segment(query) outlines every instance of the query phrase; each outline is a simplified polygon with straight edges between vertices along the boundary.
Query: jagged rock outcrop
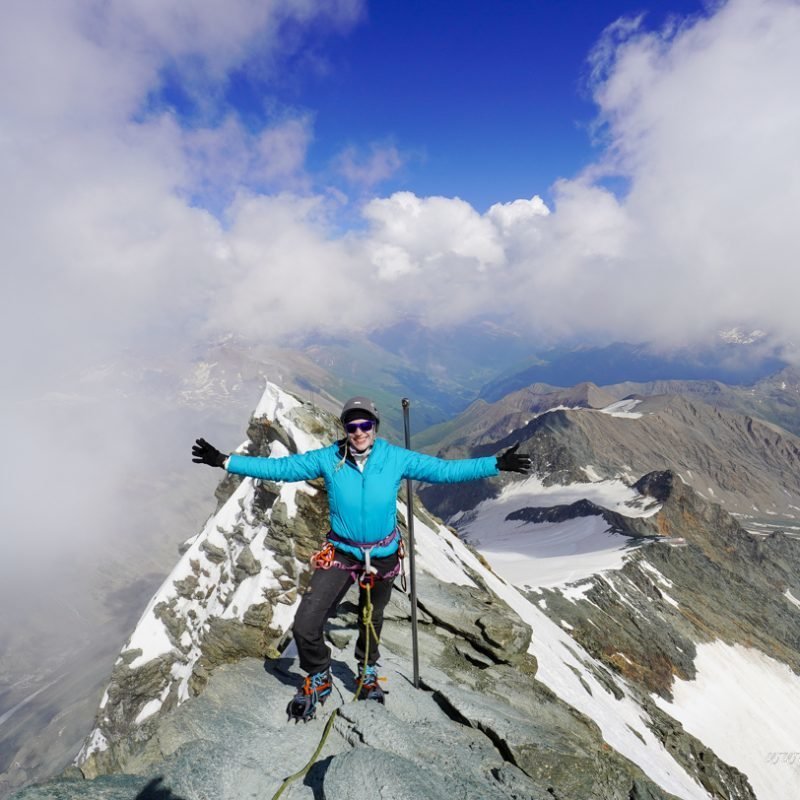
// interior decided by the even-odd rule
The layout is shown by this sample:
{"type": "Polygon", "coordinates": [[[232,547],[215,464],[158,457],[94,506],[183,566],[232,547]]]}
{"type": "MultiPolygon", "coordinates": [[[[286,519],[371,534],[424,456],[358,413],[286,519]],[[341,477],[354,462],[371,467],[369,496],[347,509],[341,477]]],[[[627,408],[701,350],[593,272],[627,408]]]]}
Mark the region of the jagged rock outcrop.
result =
{"type": "MultiPolygon", "coordinates": [[[[411,668],[407,653],[409,605],[403,596],[395,597],[388,614],[382,671],[389,677],[386,707],[370,702],[351,703],[356,669],[349,652],[337,651],[333,659],[337,691],[330,703],[340,706],[333,731],[320,758],[303,783],[295,784],[287,797],[355,800],[379,786],[382,798],[433,800],[455,796],[496,800],[584,800],[627,800],[631,797],[672,800],[677,796],[663,789],[634,764],[607,745],[597,724],[524,672],[491,656],[477,664],[452,645],[463,636],[459,619],[473,639],[480,638],[472,621],[474,611],[486,612],[484,600],[454,584],[441,584],[427,574],[421,591],[448,621],[444,627],[423,612],[422,690],[415,690],[410,684],[411,668]]],[[[126,773],[103,777],[91,782],[64,781],[21,791],[14,800],[39,800],[56,795],[63,800],[87,797],[120,800],[154,788],[173,800],[203,797],[230,800],[244,796],[272,796],[286,776],[300,768],[313,751],[322,729],[322,721],[286,730],[284,706],[295,676],[289,659],[268,662],[247,659],[217,668],[203,694],[160,716],[147,744],[126,762],[126,773]]],[[[507,621],[500,627],[520,630],[519,648],[523,648],[531,630],[514,619],[513,611],[501,602],[491,612],[507,621]]],[[[352,636],[356,617],[344,613],[352,636]]],[[[730,797],[751,798],[747,790],[730,797]]]]}
{"type": "MultiPolygon", "coordinates": [[[[286,797],[355,800],[378,791],[388,800],[448,800],[454,796],[492,800],[580,800],[675,799],[625,760],[605,747],[596,727],[542,688],[520,683],[515,704],[496,693],[490,696],[456,684],[449,675],[425,662],[426,686],[420,691],[408,685],[409,662],[390,655],[385,666],[391,691],[385,707],[371,702],[350,703],[353,676],[337,668],[342,694],[338,716],[320,758],[304,780],[293,784],[286,797]]],[[[94,781],[63,781],[21,791],[14,800],[42,800],[56,796],[63,800],[87,797],[105,800],[126,800],[157,789],[166,799],[187,800],[204,797],[228,800],[249,796],[272,797],[286,776],[301,768],[312,754],[321,732],[322,722],[285,729],[286,664],[282,662],[265,671],[262,662],[250,659],[218,669],[204,694],[164,716],[146,751],[130,762],[129,773],[102,777],[94,781]]]]}
{"type": "MultiPolygon", "coordinates": [[[[119,769],[152,735],[158,714],[201,692],[215,667],[247,657],[275,657],[287,636],[296,604],[308,578],[308,561],[327,530],[327,504],[324,487],[319,481],[289,486],[225,476],[217,491],[218,510],[202,530],[184,549],[181,559],[152,601],[116,663],[98,713],[95,728],[79,756],[82,772],[90,777],[119,769]]],[[[303,443],[331,441],[336,436],[333,418],[270,385],[250,423],[244,451],[253,455],[283,454],[298,451],[297,437],[305,437],[303,443]]]]}
{"type": "MultiPolygon", "coordinates": [[[[558,505],[538,508],[534,507],[526,507],[513,512],[507,515],[506,520],[517,520],[528,523],[558,523],[589,516],[598,516],[603,518],[608,525],[609,532],[622,534],[633,537],[654,537],[661,534],[648,518],[631,517],[606,509],[589,500],[583,499],[568,505],[558,505]]],[[[634,488],[641,491],[638,482],[634,488]]]]}

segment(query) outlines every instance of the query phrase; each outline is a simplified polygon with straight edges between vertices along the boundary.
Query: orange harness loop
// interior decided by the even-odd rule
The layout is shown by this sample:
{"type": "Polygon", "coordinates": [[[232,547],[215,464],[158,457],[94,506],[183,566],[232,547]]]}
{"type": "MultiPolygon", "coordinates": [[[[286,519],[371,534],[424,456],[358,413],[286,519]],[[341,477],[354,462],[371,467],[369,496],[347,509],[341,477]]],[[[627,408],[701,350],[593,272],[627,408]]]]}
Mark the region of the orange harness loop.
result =
{"type": "Polygon", "coordinates": [[[316,568],[326,570],[331,568],[334,564],[335,552],[334,544],[328,542],[321,550],[311,556],[310,563],[316,568]]]}

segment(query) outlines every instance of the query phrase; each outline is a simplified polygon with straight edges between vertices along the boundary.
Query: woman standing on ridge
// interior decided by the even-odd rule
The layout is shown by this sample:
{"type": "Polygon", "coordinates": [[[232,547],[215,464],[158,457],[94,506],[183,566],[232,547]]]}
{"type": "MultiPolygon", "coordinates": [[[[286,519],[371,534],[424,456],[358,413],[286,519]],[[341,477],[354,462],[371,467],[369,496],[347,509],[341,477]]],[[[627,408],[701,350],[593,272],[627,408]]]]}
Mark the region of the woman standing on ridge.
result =
{"type": "Polygon", "coordinates": [[[323,638],[324,623],[333,615],[352,582],[367,572],[374,575],[372,625],[372,635],[361,619],[366,590],[361,588],[359,603],[359,634],[355,648],[361,684],[367,699],[385,700],[377,678],[378,644],[385,606],[390,598],[393,578],[400,572],[400,537],[396,517],[396,499],[403,478],[434,483],[453,483],[495,476],[501,471],[527,473],[531,467],[531,457],[516,453],[517,445],[496,457],[447,460],[414,452],[377,437],[380,416],[376,405],[366,397],[353,397],[345,403],[340,416],[346,437],[327,447],[276,459],[221,453],[201,438],[192,448],[193,462],[219,467],[235,474],[273,481],[300,481],[323,477],[328,494],[330,525],[326,546],[317,557],[318,566],[296,612],[293,630],[301,667],[307,675],[287,709],[290,718],[308,720],[315,715],[317,702],[323,702],[331,692],[330,650],[323,638]]]}

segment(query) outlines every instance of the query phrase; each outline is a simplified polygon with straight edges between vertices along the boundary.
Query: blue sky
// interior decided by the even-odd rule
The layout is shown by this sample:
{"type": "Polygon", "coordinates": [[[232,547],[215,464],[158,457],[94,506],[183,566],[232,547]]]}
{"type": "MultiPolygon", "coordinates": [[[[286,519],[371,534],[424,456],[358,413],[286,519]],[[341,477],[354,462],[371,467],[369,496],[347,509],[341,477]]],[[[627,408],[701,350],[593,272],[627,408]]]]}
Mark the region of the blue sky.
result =
{"type": "Polygon", "coordinates": [[[800,251],[793,211],[800,203],[800,91],[800,6],[796,0],[733,0],[701,6],[699,0],[584,2],[510,2],[243,0],[115,0],[88,4],[81,0],[8,0],[0,36],[0,105],[0,184],[3,188],[0,234],[12,290],[3,294],[2,319],[11,331],[38,326],[7,355],[13,364],[40,364],[37,386],[67,368],[85,367],[124,351],[161,353],[231,333],[261,342],[290,342],[314,332],[361,332],[412,318],[441,328],[488,317],[503,320],[537,344],[562,340],[658,342],[663,348],[705,343],[730,327],[761,328],[787,346],[798,340],[796,266],[800,251]]]}
{"type": "MultiPolygon", "coordinates": [[[[328,50],[333,67],[328,80],[310,84],[306,102],[317,111],[321,162],[327,147],[387,138],[408,154],[407,165],[394,185],[420,193],[462,197],[482,211],[494,203],[548,192],[555,178],[573,176],[591,159],[590,125],[597,112],[586,87],[587,57],[604,28],[621,15],[640,11],[643,7],[629,2],[524,2],[401,2],[370,3],[367,18],[345,39],[332,40],[328,50]]],[[[698,2],[653,4],[647,18],[660,25],[666,11],[698,11],[698,2]]]]}
{"type": "Polygon", "coordinates": [[[291,341],[314,332],[361,332],[414,318],[431,327],[451,326],[486,317],[503,320],[538,344],[562,340],[658,342],[664,348],[705,342],[732,327],[761,328],[788,345],[798,339],[795,268],[800,252],[792,211],[800,202],[796,143],[800,138],[800,6],[796,0],[670,0],[666,2],[510,2],[243,0],[117,0],[88,4],[81,0],[8,0],[0,33],[0,81],[2,211],[0,229],[13,290],[4,294],[3,320],[13,332],[36,316],[38,328],[8,355],[17,364],[42,364],[38,380],[45,383],[66,364],[87,366],[124,349],[163,351],[229,334],[262,341],[291,341]],[[43,311],[41,287],[55,300],[43,311]],[[69,358],[48,346],[57,339],[69,358]]]}
{"type": "Polygon", "coordinates": [[[287,33],[280,69],[266,72],[257,56],[229,74],[212,108],[199,113],[197,104],[189,101],[181,73],[172,73],[156,97],[177,112],[186,126],[234,111],[253,130],[285,115],[308,113],[314,134],[306,157],[316,185],[335,184],[351,189],[333,169],[338,154],[350,147],[363,160],[375,149],[394,148],[398,157],[394,173],[368,187],[386,193],[403,188],[421,195],[460,196],[482,212],[494,203],[540,194],[549,203],[554,180],[573,177],[596,157],[596,105],[590,93],[588,56],[606,28],[621,17],[644,15],[645,26],[660,29],[671,19],[685,20],[703,13],[701,0],[637,3],[629,0],[589,1],[504,0],[500,2],[385,0],[368,3],[350,26],[336,26],[324,21],[287,33]]]}

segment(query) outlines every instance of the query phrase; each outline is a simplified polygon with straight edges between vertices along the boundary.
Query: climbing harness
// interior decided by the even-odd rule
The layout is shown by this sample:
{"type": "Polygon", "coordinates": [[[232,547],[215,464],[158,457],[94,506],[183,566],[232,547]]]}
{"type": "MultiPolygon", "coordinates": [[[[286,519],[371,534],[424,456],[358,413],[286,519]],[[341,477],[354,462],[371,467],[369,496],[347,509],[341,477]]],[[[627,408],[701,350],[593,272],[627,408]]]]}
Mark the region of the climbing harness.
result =
{"type": "MultiPolygon", "coordinates": [[[[330,530],[325,547],[311,557],[312,566],[322,569],[339,568],[349,570],[366,594],[366,598],[362,614],[362,622],[367,632],[364,659],[356,692],[353,701],[357,701],[363,690],[367,690],[366,698],[371,699],[372,677],[376,672],[368,666],[370,638],[373,634],[377,645],[379,641],[372,619],[371,590],[374,586],[377,570],[371,565],[370,552],[375,546],[384,546],[398,537],[398,563],[388,574],[378,576],[381,581],[401,575],[402,591],[407,592],[404,564],[405,550],[399,530],[395,529],[388,540],[366,545],[339,537],[330,530]],[[362,548],[365,552],[364,568],[358,565],[354,569],[335,560],[335,544],[337,540],[341,543],[362,548]]],[[[412,639],[413,684],[415,688],[420,688],[417,625],[413,499],[413,483],[407,478],[407,516],[410,568],[410,587],[412,639]]],[[[331,714],[325,726],[319,743],[309,762],[298,772],[286,778],[271,800],[277,800],[289,784],[306,774],[319,757],[338,713],[338,707],[331,714]]],[[[402,398],[405,433],[405,447],[410,450],[409,398],[402,398]]],[[[375,685],[383,697],[383,691],[376,681],[375,685]]]]}
{"type": "Polygon", "coordinates": [[[391,533],[378,542],[366,544],[339,536],[332,531],[328,533],[325,546],[310,557],[310,563],[314,568],[325,570],[335,568],[349,572],[354,584],[365,571],[364,566],[358,563],[352,565],[336,560],[335,543],[344,544],[360,549],[364,554],[366,563],[372,549],[386,546],[398,540],[398,562],[392,569],[384,573],[379,573],[370,565],[369,571],[374,571],[379,580],[390,580],[400,575],[402,591],[407,592],[407,585],[404,565],[405,549],[399,530],[395,528],[391,533]]]}
{"type": "Polygon", "coordinates": [[[365,543],[344,537],[331,530],[327,535],[327,539],[335,544],[337,543],[360,549],[364,551],[370,551],[375,548],[382,548],[387,546],[400,538],[399,530],[395,527],[389,534],[382,539],[376,542],[365,543]]]}

